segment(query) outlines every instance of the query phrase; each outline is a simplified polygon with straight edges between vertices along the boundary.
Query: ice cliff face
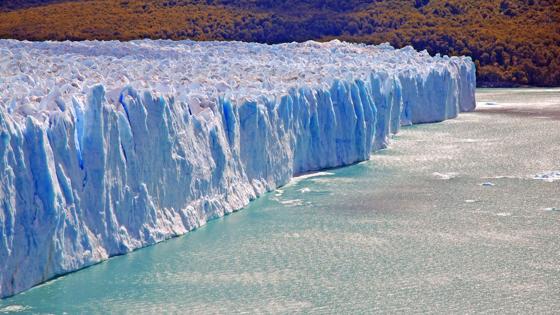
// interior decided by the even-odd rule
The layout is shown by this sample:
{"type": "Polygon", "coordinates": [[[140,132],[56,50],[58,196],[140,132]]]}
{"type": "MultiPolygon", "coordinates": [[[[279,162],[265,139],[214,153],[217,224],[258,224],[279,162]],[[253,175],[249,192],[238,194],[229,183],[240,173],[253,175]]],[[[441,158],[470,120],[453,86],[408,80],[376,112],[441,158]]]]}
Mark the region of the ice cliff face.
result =
{"type": "Polygon", "coordinates": [[[469,58],[432,57],[409,48],[396,50],[387,45],[365,46],[338,42],[267,45],[241,43],[146,41],[127,42],[33,43],[0,40],[0,297],[9,296],[51,278],[189,231],[212,219],[239,209],[258,196],[286,183],[296,174],[345,165],[368,159],[372,150],[387,147],[390,135],[406,124],[440,121],[474,109],[475,68],[469,58]]]}

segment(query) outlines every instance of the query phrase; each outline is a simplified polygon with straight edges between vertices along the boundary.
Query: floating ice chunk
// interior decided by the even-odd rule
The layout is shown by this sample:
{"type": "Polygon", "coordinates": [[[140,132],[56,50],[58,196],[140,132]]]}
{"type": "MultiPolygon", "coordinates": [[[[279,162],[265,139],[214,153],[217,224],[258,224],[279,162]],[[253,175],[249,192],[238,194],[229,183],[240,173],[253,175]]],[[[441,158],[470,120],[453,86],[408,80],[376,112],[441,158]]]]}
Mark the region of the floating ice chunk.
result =
{"type": "Polygon", "coordinates": [[[476,139],[469,138],[465,139],[462,139],[457,142],[466,143],[477,143],[485,141],[487,139],[476,139]]]}
{"type": "Polygon", "coordinates": [[[447,180],[452,179],[457,177],[459,174],[455,172],[451,172],[443,173],[435,172],[431,174],[438,179],[447,180]]]}
{"type": "Polygon", "coordinates": [[[14,304],[13,305],[9,305],[2,307],[0,307],[0,314],[5,314],[20,313],[28,311],[31,309],[29,306],[14,304]]]}
{"type": "Polygon", "coordinates": [[[541,180],[547,182],[553,182],[559,180],[560,180],[560,171],[547,171],[549,172],[544,172],[534,175],[533,178],[537,180],[541,180]]]}
{"type": "Polygon", "coordinates": [[[498,176],[484,177],[484,179],[523,179],[523,177],[512,175],[496,175],[498,176]]]}

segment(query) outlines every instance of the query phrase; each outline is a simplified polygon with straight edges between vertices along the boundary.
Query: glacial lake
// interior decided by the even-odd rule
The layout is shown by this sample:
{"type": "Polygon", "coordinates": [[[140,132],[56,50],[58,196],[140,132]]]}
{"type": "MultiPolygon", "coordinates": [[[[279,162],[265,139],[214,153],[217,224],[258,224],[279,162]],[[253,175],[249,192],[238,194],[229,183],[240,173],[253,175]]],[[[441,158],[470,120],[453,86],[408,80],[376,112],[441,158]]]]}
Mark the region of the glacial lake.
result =
{"type": "Polygon", "coordinates": [[[463,114],[457,119],[444,122],[403,128],[389,149],[375,153],[370,161],[297,179],[285,187],[262,197],[243,210],[218,220],[184,236],[119,257],[57,279],[0,302],[0,313],[73,314],[150,313],[352,313],[560,313],[560,89],[478,89],[477,94],[478,108],[476,112],[463,114]]]}

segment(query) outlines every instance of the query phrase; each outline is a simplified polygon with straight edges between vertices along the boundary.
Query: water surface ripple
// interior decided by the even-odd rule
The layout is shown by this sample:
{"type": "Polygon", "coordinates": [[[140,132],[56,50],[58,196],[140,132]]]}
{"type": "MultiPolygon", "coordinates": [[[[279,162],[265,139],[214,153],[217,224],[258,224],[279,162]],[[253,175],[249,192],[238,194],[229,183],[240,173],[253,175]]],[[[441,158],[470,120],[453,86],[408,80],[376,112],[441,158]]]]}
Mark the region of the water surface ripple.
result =
{"type": "Polygon", "coordinates": [[[301,179],[252,203],[247,209],[215,221],[192,233],[100,264],[55,280],[9,299],[0,301],[0,312],[45,313],[295,313],[366,313],[377,312],[400,313],[560,313],[560,210],[560,180],[538,180],[542,174],[558,174],[560,165],[560,90],[478,90],[478,112],[464,114],[458,119],[442,123],[405,128],[389,149],[375,154],[371,161],[301,179]]]}

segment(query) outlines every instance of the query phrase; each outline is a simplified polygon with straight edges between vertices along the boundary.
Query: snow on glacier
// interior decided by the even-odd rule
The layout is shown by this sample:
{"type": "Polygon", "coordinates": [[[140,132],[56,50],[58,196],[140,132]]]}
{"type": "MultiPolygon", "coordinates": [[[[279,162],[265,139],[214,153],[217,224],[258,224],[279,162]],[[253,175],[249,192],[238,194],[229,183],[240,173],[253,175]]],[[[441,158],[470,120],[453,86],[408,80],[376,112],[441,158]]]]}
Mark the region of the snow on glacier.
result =
{"type": "Polygon", "coordinates": [[[233,42],[154,41],[148,40],[125,42],[27,42],[0,40],[0,232],[0,297],[9,296],[54,277],[189,231],[212,219],[242,208],[251,200],[290,181],[292,176],[367,160],[373,150],[386,147],[392,133],[397,133],[401,125],[441,121],[474,109],[475,69],[470,58],[431,56],[408,47],[396,50],[388,45],[368,46],[334,41],[322,44],[314,42],[273,45],[233,42]]]}

